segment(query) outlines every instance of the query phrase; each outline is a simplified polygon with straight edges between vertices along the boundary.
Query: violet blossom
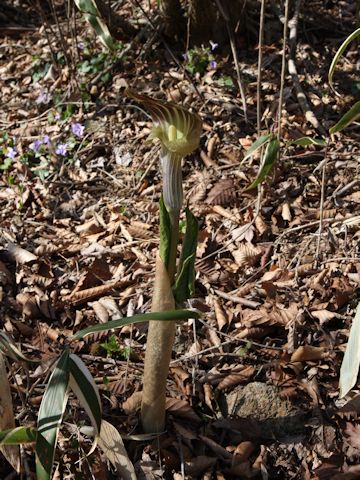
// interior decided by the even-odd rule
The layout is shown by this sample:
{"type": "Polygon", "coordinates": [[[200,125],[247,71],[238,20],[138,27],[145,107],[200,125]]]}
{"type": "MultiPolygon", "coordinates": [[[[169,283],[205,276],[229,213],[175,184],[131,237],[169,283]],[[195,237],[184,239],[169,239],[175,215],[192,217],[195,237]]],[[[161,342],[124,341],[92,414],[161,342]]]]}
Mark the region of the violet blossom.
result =
{"type": "Polygon", "coordinates": [[[55,153],[58,155],[62,156],[66,156],[67,154],[67,145],[65,144],[58,144],[56,147],[55,153]]]}
{"type": "Polygon", "coordinates": [[[14,147],[8,147],[6,155],[6,157],[11,159],[14,160],[15,160],[15,158],[17,154],[16,148],[14,147]]]}
{"type": "Polygon", "coordinates": [[[215,42],[213,42],[210,40],[209,42],[211,47],[211,51],[213,51],[218,48],[219,44],[215,42]]]}
{"type": "Polygon", "coordinates": [[[77,137],[80,138],[83,136],[85,128],[85,126],[84,126],[79,123],[73,123],[71,126],[72,133],[77,137]]]}
{"type": "Polygon", "coordinates": [[[213,60],[209,62],[209,65],[212,70],[215,70],[217,67],[217,62],[214,60],[213,60]]]}
{"type": "Polygon", "coordinates": [[[36,103],[39,104],[47,104],[50,102],[51,98],[51,96],[49,92],[42,90],[39,95],[37,99],[36,98],[36,103]]]}
{"type": "Polygon", "coordinates": [[[29,146],[32,151],[37,152],[38,152],[40,148],[43,143],[41,140],[36,140],[29,145],[29,146]]]}

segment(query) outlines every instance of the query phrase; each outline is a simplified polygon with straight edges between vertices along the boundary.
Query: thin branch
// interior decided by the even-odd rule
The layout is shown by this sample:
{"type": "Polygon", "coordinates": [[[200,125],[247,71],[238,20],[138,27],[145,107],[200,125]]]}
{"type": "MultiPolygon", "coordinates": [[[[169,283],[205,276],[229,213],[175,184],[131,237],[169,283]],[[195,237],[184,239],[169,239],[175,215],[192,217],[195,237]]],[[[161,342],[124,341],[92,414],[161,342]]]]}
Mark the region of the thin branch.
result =
{"type": "Polygon", "coordinates": [[[284,19],[283,38],[282,64],[281,69],[281,78],[279,98],[278,121],[278,128],[277,137],[280,142],[281,139],[281,130],[282,110],[284,94],[285,75],[286,63],[286,55],[287,41],[288,27],[289,5],[289,0],[286,0],[285,5],[284,19]]]}
{"type": "Polygon", "coordinates": [[[288,69],[293,81],[297,95],[298,101],[304,113],[306,120],[313,125],[313,126],[319,133],[325,137],[327,136],[325,129],[319,122],[312,110],[302,88],[299,78],[295,62],[296,58],[297,42],[297,30],[300,10],[301,0],[296,0],[295,5],[295,9],[293,17],[289,22],[290,33],[289,36],[289,54],[288,69]]]}
{"type": "Polygon", "coordinates": [[[260,137],[261,131],[261,87],[262,61],[262,57],[264,30],[265,8],[266,0],[261,0],[261,6],[260,19],[259,32],[258,55],[258,64],[257,87],[257,132],[260,137]]]}
{"type": "Polygon", "coordinates": [[[229,17],[228,13],[224,11],[224,6],[220,4],[220,0],[215,0],[218,8],[220,12],[224,19],[228,33],[234,62],[237,76],[237,81],[240,93],[244,114],[244,118],[246,123],[248,123],[247,109],[245,93],[241,77],[239,63],[234,34],[233,30],[230,27],[229,17]]]}

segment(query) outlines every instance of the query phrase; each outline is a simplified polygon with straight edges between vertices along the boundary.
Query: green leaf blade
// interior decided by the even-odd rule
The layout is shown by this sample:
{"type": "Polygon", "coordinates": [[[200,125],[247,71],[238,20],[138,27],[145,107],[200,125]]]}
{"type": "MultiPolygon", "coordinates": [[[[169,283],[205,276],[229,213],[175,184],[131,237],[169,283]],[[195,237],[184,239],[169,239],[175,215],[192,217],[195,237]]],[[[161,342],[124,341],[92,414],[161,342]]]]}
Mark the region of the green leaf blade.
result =
{"type": "Polygon", "coordinates": [[[181,305],[192,296],[194,291],[195,271],[194,267],[196,254],[198,233],[198,223],[196,218],[187,207],[186,212],[186,231],[179,263],[178,273],[173,290],[175,300],[177,304],[181,305]]]}
{"type": "Polygon", "coordinates": [[[116,320],[113,320],[103,324],[99,324],[88,327],[76,333],[70,340],[79,340],[90,334],[122,327],[127,325],[139,323],[154,320],[168,321],[177,320],[186,320],[190,318],[198,319],[200,314],[195,311],[185,310],[171,310],[173,311],[158,312],[154,312],[143,314],[139,314],[129,317],[116,320]]]}
{"type": "Polygon", "coordinates": [[[95,430],[97,436],[100,430],[102,415],[102,411],[100,398],[98,390],[92,376],[86,366],[78,356],[74,354],[70,354],[69,362],[70,372],[70,380],[69,382],[71,390],[73,391],[88,415],[95,430]]]}
{"type": "Polygon", "coordinates": [[[329,69],[328,76],[329,85],[332,90],[338,95],[340,95],[336,91],[333,85],[333,75],[336,67],[341,57],[349,44],[360,35],[360,28],[358,28],[348,36],[338,49],[333,59],[329,69]]]}
{"type": "Polygon", "coordinates": [[[256,178],[244,191],[248,191],[254,189],[263,182],[272,168],[277,158],[279,152],[280,146],[280,142],[274,138],[267,145],[263,161],[258,174],[256,178]]]}
{"type": "Polygon", "coordinates": [[[291,145],[304,146],[314,145],[319,146],[326,146],[326,140],[321,138],[306,137],[302,137],[300,138],[286,143],[287,146],[291,145]]]}
{"type": "Polygon", "coordinates": [[[351,107],[349,111],[344,114],[337,124],[332,127],[331,127],[329,131],[331,135],[335,133],[339,132],[345,128],[351,123],[355,121],[356,119],[360,117],[360,101],[358,101],[351,107]]]}
{"type": "Polygon", "coordinates": [[[17,445],[31,443],[36,442],[37,430],[35,427],[15,427],[17,428],[0,431],[0,445],[17,445]]]}
{"type": "Polygon", "coordinates": [[[271,138],[271,134],[267,134],[259,137],[251,146],[246,152],[244,157],[242,161],[243,162],[248,158],[256,151],[269,142],[271,138]]]}
{"type": "Polygon", "coordinates": [[[339,383],[340,393],[339,397],[342,398],[353,388],[357,380],[360,362],[360,303],[359,303],[356,310],[355,316],[353,320],[348,339],[348,341],[344,357],[341,366],[339,383]]]}
{"type": "Polygon", "coordinates": [[[50,480],[53,467],[54,457],[59,428],[65,410],[68,397],[69,371],[69,351],[65,350],[58,361],[48,383],[40,406],[38,418],[38,432],[35,449],[36,453],[36,471],[38,480],[50,480]]]}

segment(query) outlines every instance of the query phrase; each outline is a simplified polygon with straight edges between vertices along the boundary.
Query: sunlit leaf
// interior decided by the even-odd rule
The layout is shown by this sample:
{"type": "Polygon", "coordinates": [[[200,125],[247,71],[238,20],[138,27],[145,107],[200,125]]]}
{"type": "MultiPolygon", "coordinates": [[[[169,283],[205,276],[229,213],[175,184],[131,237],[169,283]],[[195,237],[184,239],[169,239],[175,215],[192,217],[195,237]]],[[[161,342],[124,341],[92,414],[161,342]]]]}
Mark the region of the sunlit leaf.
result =
{"type": "Polygon", "coordinates": [[[242,162],[246,160],[248,158],[256,151],[263,146],[269,142],[271,138],[271,134],[265,134],[267,135],[260,136],[251,146],[246,152],[242,162]]]}
{"type": "Polygon", "coordinates": [[[40,407],[38,417],[38,433],[36,443],[36,471],[38,480],[50,480],[52,471],[56,444],[59,429],[65,409],[68,397],[69,371],[69,353],[66,349],[58,361],[48,383],[40,407]]]}
{"type": "Polygon", "coordinates": [[[338,132],[342,130],[347,127],[350,123],[354,122],[356,119],[360,117],[360,101],[358,101],[352,106],[348,112],[343,115],[343,116],[336,125],[335,125],[329,130],[330,134],[333,134],[338,132]]]}
{"type": "Polygon", "coordinates": [[[16,428],[0,431],[0,445],[17,445],[35,442],[36,441],[37,429],[34,427],[16,427],[16,428]]]}
{"type": "Polygon", "coordinates": [[[329,84],[332,90],[338,95],[341,95],[334,89],[333,82],[333,75],[336,67],[340,59],[348,45],[355,39],[359,36],[360,36],[360,28],[358,28],[348,36],[339,48],[336,53],[329,68],[328,77],[329,84]]]}
{"type": "Polygon", "coordinates": [[[84,338],[85,336],[95,332],[104,331],[116,328],[119,328],[126,325],[144,322],[152,320],[172,321],[173,320],[186,320],[190,318],[194,318],[195,319],[199,318],[199,314],[197,312],[188,310],[173,310],[175,311],[156,312],[152,313],[140,314],[129,317],[116,320],[110,321],[104,324],[99,324],[88,327],[78,332],[73,336],[71,340],[78,340],[84,338]]]}
{"type": "Polygon", "coordinates": [[[257,176],[255,180],[244,190],[247,191],[253,189],[263,182],[263,181],[267,176],[274,164],[277,158],[280,146],[280,142],[276,139],[272,139],[267,145],[261,167],[257,176]]]}
{"type": "Polygon", "coordinates": [[[360,304],[359,302],[352,324],[350,331],[347,345],[340,371],[339,387],[340,389],[340,398],[344,397],[352,388],[355,384],[357,380],[360,363],[360,304]]]}
{"type": "Polygon", "coordinates": [[[124,480],[136,480],[137,478],[133,465],[128,456],[122,439],[120,434],[116,428],[108,422],[102,419],[100,435],[98,439],[98,444],[108,459],[117,470],[119,477],[124,480]]]}
{"type": "Polygon", "coordinates": [[[97,387],[92,376],[86,366],[80,358],[74,354],[70,354],[69,362],[70,376],[69,384],[71,389],[74,393],[90,418],[92,424],[96,431],[96,436],[100,430],[102,412],[100,398],[97,387]]]}

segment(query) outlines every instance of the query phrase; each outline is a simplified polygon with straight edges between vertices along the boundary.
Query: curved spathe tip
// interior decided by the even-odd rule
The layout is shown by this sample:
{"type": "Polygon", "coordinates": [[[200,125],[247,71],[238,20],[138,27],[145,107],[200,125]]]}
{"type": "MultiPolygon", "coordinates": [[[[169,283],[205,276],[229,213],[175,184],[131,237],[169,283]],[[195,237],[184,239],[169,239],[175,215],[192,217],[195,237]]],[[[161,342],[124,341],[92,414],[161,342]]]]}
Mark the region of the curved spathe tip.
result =
{"type": "Polygon", "coordinates": [[[128,89],[124,92],[128,97],[132,98],[142,104],[150,113],[154,123],[154,127],[149,138],[152,139],[158,138],[166,150],[184,157],[196,149],[199,145],[202,122],[198,114],[189,112],[187,109],[172,102],[165,102],[154,99],[145,95],[136,93],[132,89],[128,89]]]}

